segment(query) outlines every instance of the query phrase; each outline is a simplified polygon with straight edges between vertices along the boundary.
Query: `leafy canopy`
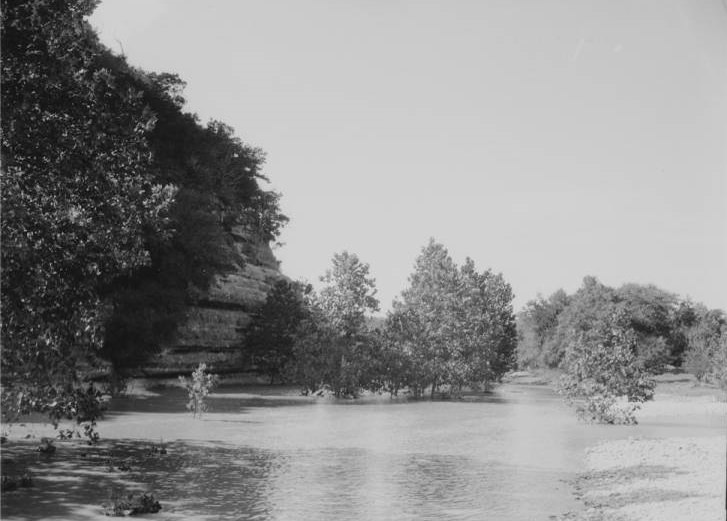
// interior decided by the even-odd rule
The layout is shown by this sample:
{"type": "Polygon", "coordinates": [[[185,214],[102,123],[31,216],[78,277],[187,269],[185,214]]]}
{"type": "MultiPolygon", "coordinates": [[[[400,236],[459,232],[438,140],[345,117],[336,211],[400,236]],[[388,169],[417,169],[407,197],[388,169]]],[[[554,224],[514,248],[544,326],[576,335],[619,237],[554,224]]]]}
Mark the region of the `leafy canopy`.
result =
{"type": "Polygon", "coordinates": [[[42,1],[14,2],[2,1],[2,267],[2,368],[5,385],[12,391],[3,395],[19,409],[47,410],[67,397],[72,401],[82,370],[92,364],[103,337],[103,324],[109,312],[101,297],[115,279],[151,262],[143,232],[163,229],[176,188],[153,178],[147,138],[156,121],[137,90],[130,87],[105,65],[96,35],[85,20],[96,2],[78,0],[66,2],[42,1]]]}

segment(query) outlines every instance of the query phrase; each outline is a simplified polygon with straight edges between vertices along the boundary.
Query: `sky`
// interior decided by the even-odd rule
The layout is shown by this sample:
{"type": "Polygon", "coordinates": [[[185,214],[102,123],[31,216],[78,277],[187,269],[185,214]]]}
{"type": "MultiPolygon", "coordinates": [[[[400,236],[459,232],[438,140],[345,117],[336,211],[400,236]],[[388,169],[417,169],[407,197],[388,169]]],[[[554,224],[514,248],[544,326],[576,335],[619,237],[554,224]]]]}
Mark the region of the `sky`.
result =
{"type": "Polygon", "coordinates": [[[315,283],[330,265],[333,254],[347,249],[371,266],[383,312],[407,284],[415,259],[431,237],[445,245],[457,263],[470,256],[480,268],[501,272],[514,291],[516,310],[539,294],[546,296],[560,288],[573,293],[588,274],[613,287],[628,282],[653,284],[712,307],[727,309],[727,3],[717,0],[217,0],[213,3],[171,0],[104,0],[90,20],[106,45],[146,71],[178,73],[186,82],[187,111],[231,125],[242,140],[266,151],[267,188],[282,192],[282,211],[291,218],[275,251],[285,275],[315,283]]]}

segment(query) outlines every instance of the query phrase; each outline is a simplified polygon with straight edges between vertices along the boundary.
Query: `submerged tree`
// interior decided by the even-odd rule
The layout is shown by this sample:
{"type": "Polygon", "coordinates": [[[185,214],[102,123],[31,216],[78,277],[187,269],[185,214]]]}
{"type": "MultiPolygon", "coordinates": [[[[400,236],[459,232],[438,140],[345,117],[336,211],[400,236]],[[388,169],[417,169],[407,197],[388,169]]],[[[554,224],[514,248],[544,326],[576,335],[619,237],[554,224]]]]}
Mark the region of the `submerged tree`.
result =
{"type": "Polygon", "coordinates": [[[340,334],[346,337],[355,337],[366,330],[366,319],[369,314],[379,310],[379,303],[376,297],[375,279],[369,276],[370,266],[366,263],[361,262],[356,254],[345,251],[334,255],[332,259],[332,266],[320,279],[325,285],[319,295],[318,301],[330,325],[340,334]]]}
{"type": "Polygon", "coordinates": [[[256,370],[269,376],[271,383],[281,378],[289,364],[294,362],[294,348],[302,321],[306,319],[308,315],[305,298],[313,289],[308,285],[289,281],[284,278],[276,281],[269,293],[264,304],[246,332],[244,346],[244,353],[256,370]]]}
{"type": "Polygon", "coordinates": [[[513,366],[516,342],[516,333],[512,304],[512,291],[501,275],[494,275],[490,270],[480,273],[470,258],[460,269],[456,266],[444,246],[431,240],[416,260],[414,273],[409,278],[410,285],[402,294],[402,301],[396,302],[387,322],[388,335],[406,357],[407,363],[399,364],[407,370],[405,381],[416,396],[428,386],[433,393],[441,386],[446,386],[457,395],[464,386],[475,387],[486,386],[498,379],[513,366]]]}
{"type": "Polygon", "coordinates": [[[513,295],[510,285],[505,282],[501,274],[496,275],[490,270],[480,273],[476,269],[474,262],[468,258],[460,270],[461,283],[457,303],[455,323],[457,328],[454,357],[458,370],[451,375],[451,383],[460,389],[463,385],[473,387],[487,386],[498,379],[515,365],[515,352],[517,335],[512,305],[513,295]]]}
{"type": "Polygon", "coordinates": [[[629,323],[629,317],[615,306],[606,317],[593,323],[585,330],[573,330],[567,340],[563,365],[565,372],[560,384],[560,390],[569,403],[573,403],[579,416],[584,420],[606,423],[636,423],[635,412],[643,402],[652,398],[655,382],[643,361],[638,358],[637,337],[629,323]]]}
{"type": "Polygon", "coordinates": [[[294,352],[295,362],[291,368],[290,377],[304,385],[307,392],[314,392],[327,387],[337,396],[355,396],[372,381],[375,364],[373,353],[374,345],[371,341],[367,324],[367,316],[379,309],[376,297],[375,280],[369,276],[369,265],[360,261],[357,255],[345,251],[332,257],[332,266],[320,280],[326,284],[319,294],[311,293],[307,303],[308,314],[299,327],[294,352]]]}
{"type": "Polygon", "coordinates": [[[402,300],[394,304],[394,309],[398,316],[399,330],[410,335],[405,341],[404,347],[411,349],[412,365],[417,368],[410,383],[416,396],[427,387],[431,387],[432,395],[437,387],[449,380],[448,366],[452,355],[451,345],[457,332],[453,320],[457,297],[458,279],[457,267],[444,246],[431,239],[415,261],[414,271],[409,278],[409,287],[402,292],[402,300]]]}

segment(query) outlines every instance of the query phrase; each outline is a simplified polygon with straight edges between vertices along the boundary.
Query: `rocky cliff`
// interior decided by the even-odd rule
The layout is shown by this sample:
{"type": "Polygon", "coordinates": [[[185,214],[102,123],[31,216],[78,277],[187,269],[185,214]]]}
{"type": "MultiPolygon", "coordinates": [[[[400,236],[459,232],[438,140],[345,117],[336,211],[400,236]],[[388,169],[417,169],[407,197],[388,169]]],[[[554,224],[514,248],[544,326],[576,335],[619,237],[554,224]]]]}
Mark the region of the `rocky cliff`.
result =
{"type": "Polygon", "coordinates": [[[216,277],[207,293],[199,300],[197,305],[188,308],[186,321],[179,329],[174,342],[164,348],[161,353],[144,372],[148,375],[158,376],[190,372],[201,362],[206,362],[215,373],[236,372],[244,369],[241,352],[244,331],[251,321],[254,314],[264,302],[268,292],[275,280],[283,277],[279,270],[279,265],[268,243],[261,241],[243,227],[231,230],[235,246],[244,262],[227,274],[216,277]]]}

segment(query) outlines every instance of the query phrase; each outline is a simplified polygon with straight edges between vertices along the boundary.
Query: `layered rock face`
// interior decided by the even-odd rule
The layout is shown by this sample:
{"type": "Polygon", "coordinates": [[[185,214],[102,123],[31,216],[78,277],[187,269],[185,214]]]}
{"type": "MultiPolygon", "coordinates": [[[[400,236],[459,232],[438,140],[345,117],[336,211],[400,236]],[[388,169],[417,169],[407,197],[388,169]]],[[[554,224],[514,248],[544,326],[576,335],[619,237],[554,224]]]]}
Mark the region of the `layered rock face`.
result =
{"type": "Polygon", "coordinates": [[[174,342],[163,349],[160,355],[147,367],[146,374],[158,376],[190,372],[201,362],[206,362],[212,371],[219,373],[244,371],[241,349],[245,328],[250,324],[253,316],[265,301],[268,292],[276,280],[284,277],[268,243],[260,241],[256,236],[241,226],[232,230],[236,248],[245,262],[232,272],[216,277],[207,293],[197,304],[188,309],[186,322],[179,329],[174,342]]]}

